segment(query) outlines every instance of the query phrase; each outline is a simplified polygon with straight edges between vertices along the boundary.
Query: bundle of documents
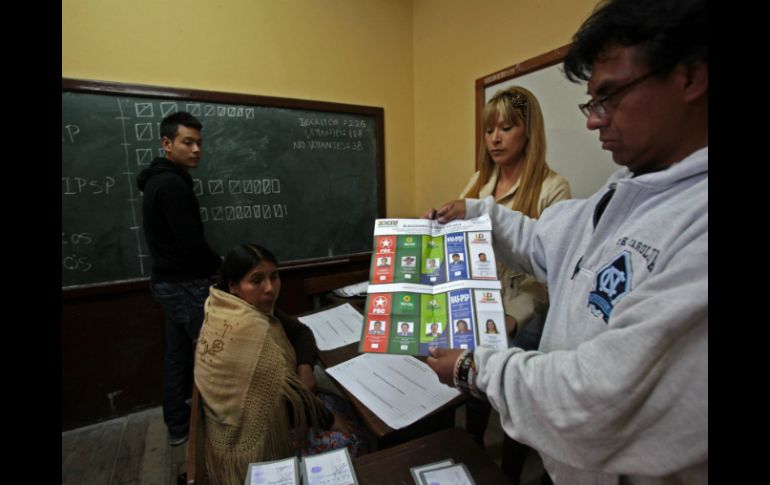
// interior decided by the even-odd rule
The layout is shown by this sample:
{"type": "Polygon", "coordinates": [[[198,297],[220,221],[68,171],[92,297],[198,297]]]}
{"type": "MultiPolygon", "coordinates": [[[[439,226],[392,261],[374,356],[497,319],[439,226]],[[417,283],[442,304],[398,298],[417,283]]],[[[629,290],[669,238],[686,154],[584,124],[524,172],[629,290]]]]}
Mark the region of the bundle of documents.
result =
{"type": "Polygon", "coordinates": [[[476,485],[465,465],[461,463],[456,465],[452,458],[442,461],[416,467],[409,468],[416,485],[476,485]]]}
{"type": "Polygon", "coordinates": [[[492,228],[488,214],[478,218],[441,224],[434,220],[420,219],[376,219],[374,233],[374,246],[366,306],[366,313],[359,351],[364,352],[427,355],[431,347],[474,349],[477,345],[502,350],[508,348],[508,342],[494,253],[492,246],[492,228]]]}
{"type": "Polygon", "coordinates": [[[294,457],[275,461],[255,463],[250,464],[244,485],[357,485],[358,483],[347,448],[305,457],[301,459],[294,457]]]}

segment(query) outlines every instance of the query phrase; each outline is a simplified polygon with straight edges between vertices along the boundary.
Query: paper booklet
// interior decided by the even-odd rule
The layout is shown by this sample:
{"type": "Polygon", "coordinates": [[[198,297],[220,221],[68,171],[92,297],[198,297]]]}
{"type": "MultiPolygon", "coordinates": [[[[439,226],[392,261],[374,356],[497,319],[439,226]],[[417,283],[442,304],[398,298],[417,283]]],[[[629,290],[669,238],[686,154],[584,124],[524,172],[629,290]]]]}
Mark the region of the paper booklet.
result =
{"type": "Polygon", "coordinates": [[[465,464],[460,463],[442,467],[425,470],[418,473],[418,480],[415,481],[417,485],[476,485],[465,464]]]}
{"type": "Polygon", "coordinates": [[[417,466],[410,468],[410,472],[414,481],[417,485],[421,485],[423,483],[419,475],[421,472],[433,470],[434,469],[447,467],[456,464],[452,458],[449,458],[444,460],[424,465],[417,466]]]}
{"type": "Polygon", "coordinates": [[[302,458],[293,457],[281,460],[255,463],[250,463],[244,485],[357,485],[358,483],[347,448],[339,449],[302,458]]]}
{"type": "Polygon", "coordinates": [[[474,349],[478,345],[502,350],[508,347],[500,288],[492,243],[492,228],[488,214],[474,219],[453,221],[444,225],[429,219],[379,219],[375,220],[374,245],[366,304],[366,312],[359,351],[416,355],[427,355],[430,347],[474,349]]]}

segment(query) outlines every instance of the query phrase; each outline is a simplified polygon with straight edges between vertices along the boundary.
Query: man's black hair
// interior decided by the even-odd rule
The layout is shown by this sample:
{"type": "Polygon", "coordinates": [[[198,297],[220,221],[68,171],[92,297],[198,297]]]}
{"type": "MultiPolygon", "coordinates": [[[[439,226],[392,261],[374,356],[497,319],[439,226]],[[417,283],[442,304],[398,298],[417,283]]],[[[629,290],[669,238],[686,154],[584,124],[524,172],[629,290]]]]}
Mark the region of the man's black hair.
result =
{"type": "Polygon", "coordinates": [[[179,125],[195,129],[200,131],[203,127],[201,122],[195,117],[187,112],[181,111],[172,114],[166,117],[161,121],[160,128],[160,132],[161,140],[164,136],[174,141],[179,125]]]}
{"type": "Polygon", "coordinates": [[[589,80],[593,63],[606,47],[613,45],[627,47],[641,45],[642,61],[646,61],[650,70],[663,74],[669,72],[678,64],[690,64],[697,61],[708,62],[708,0],[606,0],[601,2],[573,37],[573,42],[564,60],[564,70],[568,79],[574,82],[589,80]]]}

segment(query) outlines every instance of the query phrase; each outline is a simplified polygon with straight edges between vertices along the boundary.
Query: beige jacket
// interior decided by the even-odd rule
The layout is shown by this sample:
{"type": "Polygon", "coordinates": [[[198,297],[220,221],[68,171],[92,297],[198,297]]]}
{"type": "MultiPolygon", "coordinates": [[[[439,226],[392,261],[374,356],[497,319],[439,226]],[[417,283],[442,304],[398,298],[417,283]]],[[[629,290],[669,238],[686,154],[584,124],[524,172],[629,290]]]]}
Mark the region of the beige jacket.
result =
{"type": "MultiPolygon", "coordinates": [[[[505,313],[513,317],[519,325],[517,331],[536,314],[543,312],[548,307],[548,296],[547,287],[528,274],[514,271],[498,262],[498,275],[502,285],[502,296],[505,313]]],[[[538,209],[541,214],[544,209],[557,202],[571,198],[569,183],[564,177],[554,171],[544,180],[541,190],[538,209]]],[[[480,190],[479,200],[493,194],[499,175],[499,167],[496,167],[490,179],[480,190]]],[[[519,180],[502,196],[495,202],[508,208],[512,208],[515,195],[519,187],[519,180]]],[[[468,183],[461,193],[459,198],[464,198],[478,178],[480,172],[476,172],[471,177],[468,183]]]]}

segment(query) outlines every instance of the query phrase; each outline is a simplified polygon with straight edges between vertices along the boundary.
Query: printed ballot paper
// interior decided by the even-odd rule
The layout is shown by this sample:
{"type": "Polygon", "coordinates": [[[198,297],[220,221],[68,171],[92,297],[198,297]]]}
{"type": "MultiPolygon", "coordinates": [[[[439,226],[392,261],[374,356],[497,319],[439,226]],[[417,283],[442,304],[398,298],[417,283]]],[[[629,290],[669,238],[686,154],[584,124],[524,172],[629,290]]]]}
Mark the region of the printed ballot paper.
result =
{"type": "Polygon", "coordinates": [[[492,226],[488,215],[477,218],[441,224],[434,220],[420,219],[379,219],[375,221],[372,261],[365,310],[366,314],[361,334],[360,352],[418,355],[428,355],[430,348],[458,348],[472,350],[479,345],[502,351],[508,347],[501,294],[492,242],[492,226]]]}

